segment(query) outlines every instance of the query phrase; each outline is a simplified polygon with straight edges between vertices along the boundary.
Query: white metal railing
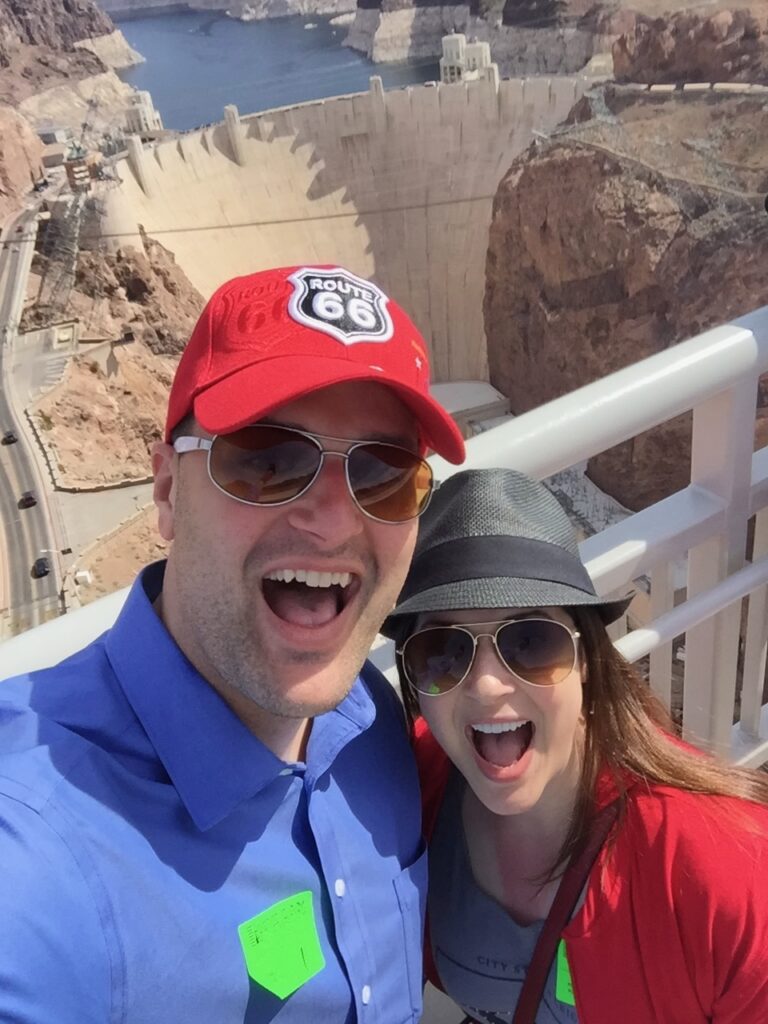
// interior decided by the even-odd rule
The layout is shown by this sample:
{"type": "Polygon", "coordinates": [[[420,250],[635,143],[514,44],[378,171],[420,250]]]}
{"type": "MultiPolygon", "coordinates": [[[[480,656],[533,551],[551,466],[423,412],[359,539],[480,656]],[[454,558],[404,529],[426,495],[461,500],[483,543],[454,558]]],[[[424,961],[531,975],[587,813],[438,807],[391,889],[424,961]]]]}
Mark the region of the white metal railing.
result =
{"type": "MultiPolygon", "coordinates": [[[[650,620],[617,641],[618,646],[631,661],[650,654],[650,685],[670,702],[672,639],[685,633],[686,651],[683,697],[683,732],[690,740],[752,766],[768,761],[768,707],[763,700],[768,622],[768,448],[752,454],[758,379],[768,368],[768,306],[741,319],[709,331],[486,432],[469,441],[466,467],[511,466],[543,479],[687,411],[693,411],[690,483],[681,491],[585,540],[580,548],[600,594],[622,592],[641,575],[650,579],[650,620]],[[674,607],[672,563],[687,560],[686,600],[674,607]],[[754,563],[744,567],[748,519],[755,515],[754,563]],[[739,655],[743,662],[740,718],[733,726],[739,655]],[[742,630],[741,603],[749,595],[746,627],[742,630]]],[[[59,659],[108,627],[125,595],[120,593],[0,645],[0,675],[59,659]]],[[[375,652],[375,662],[392,673],[392,649],[380,645],[375,652]]],[[[432,461],[438,478],[443,479],[457,469],[436,456],[432,461]]]]}

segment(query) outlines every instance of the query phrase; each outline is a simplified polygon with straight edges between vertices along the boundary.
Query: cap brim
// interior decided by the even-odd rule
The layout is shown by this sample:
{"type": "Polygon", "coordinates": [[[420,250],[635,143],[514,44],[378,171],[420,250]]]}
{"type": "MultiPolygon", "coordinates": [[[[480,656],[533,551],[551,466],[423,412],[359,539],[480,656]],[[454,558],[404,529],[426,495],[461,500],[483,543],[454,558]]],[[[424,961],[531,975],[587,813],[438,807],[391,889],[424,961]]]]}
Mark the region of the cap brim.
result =
{"type": "Polygon", "coordinates": [[[296,357],[292,356],[264,360],[238,371],[210,386],[195,397],[193,406],[195,418],[210,434],[227,433],[254,422],[286,403],[323,388],[350,381],[373,381],[393,389],[418,420],[425,443],[452,464],[460,464],[466,458],[463,437],[451,415],[435,400],[407,383],[346,360],[309,356],[296,357]]]}
{"type": "Polygon", "coordinates": [[[633,594],[618,600],[608,601],[579,589],[558,583],[513,577],[495,577],[452,582],[420,592],[397,606],[382,626],[380,632],[391,639],[399,640],[408,619],[420,614],[468,609],[504,609],[583,606],[595,608],[606,625],[612,623],[624,613],[633,599],[633,594]]]}

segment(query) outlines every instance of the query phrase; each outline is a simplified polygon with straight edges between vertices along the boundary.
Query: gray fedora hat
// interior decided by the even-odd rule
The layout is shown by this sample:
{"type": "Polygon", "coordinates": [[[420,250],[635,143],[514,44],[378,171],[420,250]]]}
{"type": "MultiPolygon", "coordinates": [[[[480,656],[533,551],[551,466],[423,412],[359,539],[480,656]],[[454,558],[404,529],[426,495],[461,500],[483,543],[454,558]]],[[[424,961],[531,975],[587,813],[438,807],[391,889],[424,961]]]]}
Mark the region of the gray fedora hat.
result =
{"type": "Polygon", "coordinates": [[[595,608],[607,625],[624,613],[632,597],[607,602],[598,596],[579,554],[574,528],[557,498],[542,484],[512,469],[462,470],[441,484],[421,520],[414,559],[397,603],[381,630],[384,635],[398,640],[409,627],[409,619],[421,613],[462,609],[589,606],[595,608]]]}

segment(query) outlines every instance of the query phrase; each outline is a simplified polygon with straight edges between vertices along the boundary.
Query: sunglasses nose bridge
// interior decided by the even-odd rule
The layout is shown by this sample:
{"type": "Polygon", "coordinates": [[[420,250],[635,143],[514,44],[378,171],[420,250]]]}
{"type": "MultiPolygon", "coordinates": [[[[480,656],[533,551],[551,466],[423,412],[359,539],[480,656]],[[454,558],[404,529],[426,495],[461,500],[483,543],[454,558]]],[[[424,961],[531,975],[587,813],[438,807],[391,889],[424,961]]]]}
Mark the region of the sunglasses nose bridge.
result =
{"type": "Polygon", "coordinates": [[[356,495],[353,487],[349,469],[350,463],[350,456],[353,449],[351,448],[346,451],[338,451],[321,447],[319,454],[319,462],[317,470],[312,481],[313,484],[324,468],[326,458],[334,456],[343,460],[344,466],[344,477],[347,490],[351,498],[353,503],[358,510],[364,512],[356,495]]]}
{"type": "MultiPolygon", "coordinates": [[[[480,648],[480,640],[485,638],[489,640],[491,649],[496,661],[503,671],[505,675],[511,675],[516,686],[521,679],[510,667],[502,655],[498,643],[498,629],[493,633],[482,633],[472,634],[475,642],[473,656],[468,675],[471,673],[474,668],[480,648]]],[[[505,678],[504,685],[506,686],[510,685],[505,678]]]]}

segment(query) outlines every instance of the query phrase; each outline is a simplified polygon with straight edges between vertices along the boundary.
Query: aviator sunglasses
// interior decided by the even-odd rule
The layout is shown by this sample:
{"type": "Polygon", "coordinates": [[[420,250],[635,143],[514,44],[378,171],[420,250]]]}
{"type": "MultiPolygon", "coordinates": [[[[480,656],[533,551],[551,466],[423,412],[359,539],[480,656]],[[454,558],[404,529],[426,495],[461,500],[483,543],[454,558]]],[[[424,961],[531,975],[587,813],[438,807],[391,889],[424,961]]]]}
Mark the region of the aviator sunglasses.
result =
{"type": "Polygon", "coordinates": [[[317,435],[293,428],[263,424],[254,424],[229,433],[216,435],[211,439],[190,436],[178,437],[172,445],[177,454],[200,450],[207,451],[207,468],[210,479],[217,488],[236,500],[251,505],[267,507],[284,505],[304,495],[317,478],[326,457],[334,456],[344,460],[347,485],[353,499],[363,513],[374,520],[391,524],[407,522],[421,515],[427,507],[433,490],[433,475],[430,465],[417,454],[396,444],[374,441],[361,441],[317,435]],[[327,450],[322,441],[338,442],[349,445],[345,451],[327,450]]]}
{"type": "Polygon", "coordinates": [[[479,626],[498,626],[493,633],[473,633],[467,625],[440,625],[427,627],[412,634],[397,651],[405,677],[418,693],[427,696],[439,696],[457,687],[468,677],[473,665],[479,640],[484,637],[490,638],[500,662],[516,677],[533,686],[548,687],[563,681],[574,669],[577,658],[577,641],[580,634],[558,621],[546,618],[531,617],[518,619],[472,624],[479,626]]]}

